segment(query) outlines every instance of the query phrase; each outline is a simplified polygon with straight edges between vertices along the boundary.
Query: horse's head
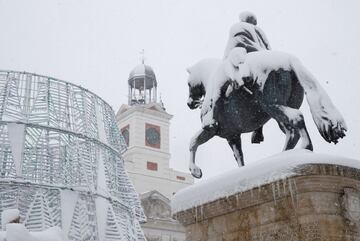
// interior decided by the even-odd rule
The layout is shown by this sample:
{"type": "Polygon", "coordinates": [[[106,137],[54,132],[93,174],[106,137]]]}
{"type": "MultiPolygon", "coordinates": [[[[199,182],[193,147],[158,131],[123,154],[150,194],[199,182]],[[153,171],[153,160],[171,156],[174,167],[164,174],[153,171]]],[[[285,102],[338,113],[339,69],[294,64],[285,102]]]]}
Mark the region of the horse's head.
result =
{"type": "Polygon", "coordinates": [[[205,95],[206,94],[204,85],[202,81],[193,73],[192,73],[191,69],[188,69],[189,76],[188,81],[189,93],[189,97],[187,103],[188,107],[191,109],[195,109],[201,106],[202,102],[202,100],[205,95]]]}
{"type": "Polygon", "coordinates": [[[207,82],[210,78],[213,73],[218,67],[222,61],[219,59],[203,59],[191,67],[187,69],[189,75],[188,79],[189,93],[189,98],[187,103],[190,109],[194,109],[200,107],[202,103],[203,98],[206,94],[207,82]]]}

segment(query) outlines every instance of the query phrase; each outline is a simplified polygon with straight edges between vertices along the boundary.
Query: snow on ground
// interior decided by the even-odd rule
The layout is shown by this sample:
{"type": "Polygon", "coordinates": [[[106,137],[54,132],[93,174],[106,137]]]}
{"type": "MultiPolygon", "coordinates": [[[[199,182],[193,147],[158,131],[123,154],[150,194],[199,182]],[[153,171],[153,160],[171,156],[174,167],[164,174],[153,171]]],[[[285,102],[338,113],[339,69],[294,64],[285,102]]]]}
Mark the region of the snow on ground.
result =
{"type": "Polygon", "coordinates": [[[360,161],[351,159],[323,154],[317,154],[307,150],[301,149],[287,151],[258,161],[215,177],[195,183],[195,184],[179,191],[172,197],[171,204],[173,213],[189,209],[196,206],[213,201],[220,198],[229,196],[237,193],[246,191],[259,186],[296,175],[294,169],[300,165],[307,164],[331,164],[352,167],[360,169],[360,161]]]}
{"type": "Polygon", "coordinates": [[[52,227],[44,231],[34,232],[29,232],[23,224],[7,224],[6,229],[6,231],[0,231],[0,241],[55,241],[65,241],[67,240],[62,233],[61,229],[58,227],[52,227]]]}
{"type": "Polygon", "coordinates": [[[1,215],[2,225],[3,228],[4,226],[5,228],[6,224],[16,221],[20,216],[20,211],[17,209],[6,209],[8,210],[4,210],[1,215]]]}
{"type": "Polygon", "coordinates": [[[1,216],[2,220],[2,226],[4,231],[0,231],[0,241],[65,241],[67,240],[63,234],[61,229],[58,227],[52,227],[45,230],[44,231],[34,232],[29,231],[22,223],[12,223],[14,222],[18,222],[20,217],[20,213],[18,209],[7,209],[2,212],[1,216]]]}

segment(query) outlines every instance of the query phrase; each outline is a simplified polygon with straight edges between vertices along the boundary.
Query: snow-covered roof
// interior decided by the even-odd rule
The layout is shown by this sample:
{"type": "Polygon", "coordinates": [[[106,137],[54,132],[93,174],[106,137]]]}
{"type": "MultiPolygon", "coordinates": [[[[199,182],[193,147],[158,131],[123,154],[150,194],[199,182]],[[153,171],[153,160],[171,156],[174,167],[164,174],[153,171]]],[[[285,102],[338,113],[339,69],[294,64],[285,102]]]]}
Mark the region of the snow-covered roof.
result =
{"type": "Polygon", "coordinates": [[[225,197],[257,187],[279,180],[297,175],[295,168],[307,164],[330,164],[351,167],[360,169],[360,161],[357,160],[323,154],[317,154],[307,150],[290,150],[258,161],[215,177],[200,181],[193,185],[178,191],[173,197],[171,201],[172,213],[182,211],[225,197]]]}
{"type": "Polygon", "coordinates": [[[140,65],[135,66],[135,68],[130,72],[129,79],[132,77],[136,76],[151,75],[155,76],[154,72],[151,66],[143,64],[138,64],[140,65]]]}
{"type": "Polygon", "coordinates": [[[144,192],[140,194],[140,199],[142,200],[151,198],[153,199],[157,199],[162,201],[168,204],[170,203],[170,200],[164,195],[158,191],[156,190],[152,190],[150,191],[144,192]]]}
{"type": "Polygon", "coordinates": [[[154,220],[173,221],[171,214],[170,200],[165,196],[157,190],[153,190],[140,194],[141,201],[143,209],[148,220],[147,221],[150,219],[154,220]]]}
{"type": "MultiPolygon", "coordinates": [[[[132,85],[135,80],[144,79],[142,78],[146,77],[146,87],[147,89],[151,88],[155,85],[156,86],[157,85],[156,78],[155,74],[151,66],[147,65],[146,65],[142,63],[138,65],[130,72],[128,80],[129,84],[132,85]]],[[[141,82],[137,83],[136,82],[136,86],[140,86],[138,85],[141,84],[141,82]]]]}

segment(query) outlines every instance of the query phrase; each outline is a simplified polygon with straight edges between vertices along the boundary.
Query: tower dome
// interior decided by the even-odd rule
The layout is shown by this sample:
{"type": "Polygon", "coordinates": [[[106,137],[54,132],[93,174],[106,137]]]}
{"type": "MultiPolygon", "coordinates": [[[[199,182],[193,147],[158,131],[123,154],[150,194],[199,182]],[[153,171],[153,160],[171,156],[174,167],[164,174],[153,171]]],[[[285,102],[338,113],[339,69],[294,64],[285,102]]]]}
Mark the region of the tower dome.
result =
{"type": "Polygon", "coordinates": [[[146,104],[150,103],[157,102],[157,82],[155,74],[152,68],[148,65],[142,63],[138,65],[130,72],[128,80],[129,92],[129,105],[140,104],[146,104]]]}
{"type": "Polygon", "coordinates": [[[128,80],[130,85],[134,81],[139,81],[144,79],[142,78],[146,78],[146,81],[147,87],[153,87],[149,85],[155,84],[156,86],[156,77],[154,72],[151,66],[143,64],[139,64],[130,72],[128,80]]]}

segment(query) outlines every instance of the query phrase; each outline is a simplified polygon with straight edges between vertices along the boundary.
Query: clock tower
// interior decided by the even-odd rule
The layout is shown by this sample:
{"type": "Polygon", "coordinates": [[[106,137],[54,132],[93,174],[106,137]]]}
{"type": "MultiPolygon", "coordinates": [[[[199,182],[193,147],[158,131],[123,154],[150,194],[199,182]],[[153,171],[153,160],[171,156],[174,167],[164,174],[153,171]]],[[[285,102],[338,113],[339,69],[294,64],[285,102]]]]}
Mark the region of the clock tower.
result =
{"type": "Polygon", "coordinates": [[[192,184],[194,180],[190,174],[177,171],[169,167],[170,156],[169,143],[169,133],[170,121],[172,117],[165,109],[163,103],[157,101],[157,81],[153,69],[149,66],[142,63],[135,67],[130,73],[128,80],[128,104],[123,104],[117,113],[116,117],[119,128],[126,141],[128,148],[124,155],[126,169],[138,193],[143,193],[155,190],[169,198],[178,190],[192,184]]]}

